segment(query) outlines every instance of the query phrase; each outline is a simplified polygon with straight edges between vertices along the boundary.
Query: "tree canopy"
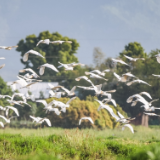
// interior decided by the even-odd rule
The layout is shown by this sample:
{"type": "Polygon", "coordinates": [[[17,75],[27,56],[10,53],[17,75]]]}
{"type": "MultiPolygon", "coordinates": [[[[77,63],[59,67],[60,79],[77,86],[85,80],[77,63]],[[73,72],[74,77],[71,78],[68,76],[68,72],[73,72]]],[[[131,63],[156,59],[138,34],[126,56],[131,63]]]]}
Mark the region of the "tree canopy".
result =
{"type": "MultiPolygon", "coordinates": [[[[18,46],[17,51],[21,52],[21,56],[22,56],[28,51],[32,49],[39,52],[40,53],[45,57],[45,59],[37,56],[31,55],[30,54],[29,59],[27,62],[23,62],[22,58],[21,57],[21,61],[24,65],[24,68],[31,68],[35,71],[38,72],[37,68],[41,65],[45,63],[47,63],[55,65],[56,67],[59,65],[58,62],[65,63],[67,63],[78,62],[78,58],[75,55],[79,46],[79,43],[74,39],[72,39],[68,37],[64,37],[57,32],[53,33],[50,33],[49,31],[46,31],[42,32],[37,36],[33,34],[26,37],[25,40],[23,39],[18,42],[18,46]],[[36,45],[40,40],[44,40],[45,39],[50,39],[50,41],[55,41],[59,40],[68,41],[72,41],[72,44],[68,43],[56,44],[58,43],[52,44],[47,45],[45,44],[38,44],[40,45],[36,47],[36,45]]],[[[47,81],[54,79],[54,75],[56,75],[57,74],[48,69],[45,72],[44,76],[43,76],[40,78],[44,80],[47,81]]]]}

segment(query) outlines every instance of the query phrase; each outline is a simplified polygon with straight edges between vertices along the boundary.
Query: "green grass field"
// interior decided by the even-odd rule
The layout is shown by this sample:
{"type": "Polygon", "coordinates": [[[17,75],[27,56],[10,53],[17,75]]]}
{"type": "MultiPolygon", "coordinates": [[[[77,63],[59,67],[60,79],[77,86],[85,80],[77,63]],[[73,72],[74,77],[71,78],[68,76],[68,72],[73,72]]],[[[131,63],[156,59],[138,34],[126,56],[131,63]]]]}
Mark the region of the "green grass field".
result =
{"type": "Polygon", "coordinates": [[[111,129],[100,130],[94,129],[81,129],[83,130],[75,129],[47,128],[29,129],[14,129],[8,128],[0,130],[0,159],[4,159],[8,160],[12,159],[37,160],[51,159],[55,160],[66,159],[66,160],[73,159],[109,159],[113,160],[118,159],[123,160],[121,159],[128,160],[128,159],[135,160],[145,160],[160,159],[159,152],[160,154],[160,127],[145,128],[140,126],[138,127],[134,127],[135,131],[133,135],[127,127],[123,132],[120,127],[113,130],[111,129]]]}

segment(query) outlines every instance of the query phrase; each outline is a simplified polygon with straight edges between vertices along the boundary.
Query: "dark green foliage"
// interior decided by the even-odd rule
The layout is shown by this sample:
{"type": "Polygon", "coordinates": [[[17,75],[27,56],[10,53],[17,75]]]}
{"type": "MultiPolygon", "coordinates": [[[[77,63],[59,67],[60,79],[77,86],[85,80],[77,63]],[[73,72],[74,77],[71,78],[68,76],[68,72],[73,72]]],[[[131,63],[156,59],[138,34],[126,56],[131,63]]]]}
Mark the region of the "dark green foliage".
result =
{"type": "MultiPolygon", "coordinates": [[[[56,67],[59,65],[58,62],[65,63],[79,62],[76,56],[75,55],[79,46],[79,44],[75,39],[67,38],[69,37],[64,37],[57,32],[53,33],[51,33],[48,31],[43,31],[45,32],[41,32],[38,36],[34,35],[30,35],[25,38],[25,40],[23,40],[23,39],[18,42],[18,46],[17,51],[21,52],[21,56],[22,56],[28,51],[32,49],[37,51],[47,58],[41,58],[37,56],[31,55],[30,54],[29,59],[27,62],[23,62],[22,58],[21,61],[25,66],[25,68],[31,68],[35,71],[38,73],[38,72],[37,68],[41,65],[45,63],[47,63],[55,65],[56,67]],[[40,45],[36,47],[36,44],[40,41],[38,40],[43,40],[45,39],[50,39],[50,41],[64,40],[65,41],[72,41],[72,43],[71,44],[67,43],[59,44],[48,44],[50,45],[44,44],[38,44],[40,45]],[[31,63],[34,66],[32,67],[31,67],[31,63]]],[[[40,77],[45,81],[57,81],[57,79],[56,72],[52,71],[54,70],[46,69],[44,76],[40,77]]],[[[60,74],[58,78],[58,81],[63,75],[60,74]]],[[[62,70],[64,69],[59,69],[62,70]]],[[[61,78],[64,79],[66,78],[61,78]]]]}

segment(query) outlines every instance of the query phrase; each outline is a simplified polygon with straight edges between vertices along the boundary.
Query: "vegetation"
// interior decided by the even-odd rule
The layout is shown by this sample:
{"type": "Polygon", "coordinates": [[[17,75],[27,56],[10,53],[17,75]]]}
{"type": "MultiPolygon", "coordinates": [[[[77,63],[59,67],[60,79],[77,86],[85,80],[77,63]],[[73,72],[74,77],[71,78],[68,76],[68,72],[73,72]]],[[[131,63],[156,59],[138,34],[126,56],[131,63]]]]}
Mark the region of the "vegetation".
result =
{"type": "Polygon", "coordinates": [[[102,130],[92,129],[72,129],[66,130],[58,128],[49,128],[33,130],[34,129],[10,129],[0,130],[0,159],[23,159],[28,160],[37,159],[47,159],[51,158],[56,160],[65,159],[67,160],[72,159],[104,159],[121,160],[119,159],[128,160],[135,160],[139,159],[145,160],[149,159],[154,160],[159,159],[160,141],[159,135],[158,135],[160,128],[151,128],[135,127],[137,132],[133,135],[128,128],[123,131],[117,128],[113,130],[109,129],[102,130]]]}

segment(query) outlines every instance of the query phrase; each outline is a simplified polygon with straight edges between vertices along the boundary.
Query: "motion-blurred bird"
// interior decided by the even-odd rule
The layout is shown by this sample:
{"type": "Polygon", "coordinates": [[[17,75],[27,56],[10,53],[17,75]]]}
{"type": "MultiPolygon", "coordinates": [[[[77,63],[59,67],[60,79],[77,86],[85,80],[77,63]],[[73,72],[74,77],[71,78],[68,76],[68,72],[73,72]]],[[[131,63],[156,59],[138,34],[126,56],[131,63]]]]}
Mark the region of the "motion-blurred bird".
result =
{"type": "Polygon", "coordinates": [[[39,56],[43,58],[46,58],[44,57],[38,52],[33,50],[30,50],[23,55],[23,60],[25,63],[28,59],[29,54],[33,54],[39,56]]]}
{"type": "Polygon", "coordinates": [[[38,67],[37,69],[40,69],[39,72],[40,75],[43,75],[46,67],[51,69],[55,71],[55,72],[59,72],[55,66],[51,64],[45,63],[47,64],[44,64],[38,67]]]}
{"type": "Polygon", "coordinates": [[[79,125],[81,125],[81,121],[84,120],[88,120],[93,124],[94,124],[93,119],[92,121],[91,117],[82,117],[79,121],[79,125]]]}

